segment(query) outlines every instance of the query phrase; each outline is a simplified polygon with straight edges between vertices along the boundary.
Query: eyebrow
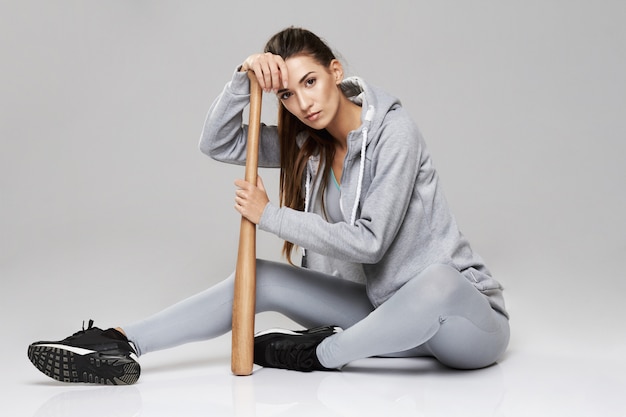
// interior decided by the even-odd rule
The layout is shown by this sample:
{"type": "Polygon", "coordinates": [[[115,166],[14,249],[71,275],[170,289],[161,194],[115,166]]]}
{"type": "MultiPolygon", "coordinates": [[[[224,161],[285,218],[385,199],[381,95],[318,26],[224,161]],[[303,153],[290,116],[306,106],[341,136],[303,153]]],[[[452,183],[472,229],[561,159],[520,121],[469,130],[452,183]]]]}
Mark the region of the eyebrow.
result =
{"type": "MultiPolygon", "coordinates": [[[[316,71],[311,71],[307,73],[299,80],[298,84],[299,84],[305,81],[307,77],[315,72],[316,71]]],[[[276,94],[281,94],[289,90],[287,89],[279,89],[276,94]]]]}

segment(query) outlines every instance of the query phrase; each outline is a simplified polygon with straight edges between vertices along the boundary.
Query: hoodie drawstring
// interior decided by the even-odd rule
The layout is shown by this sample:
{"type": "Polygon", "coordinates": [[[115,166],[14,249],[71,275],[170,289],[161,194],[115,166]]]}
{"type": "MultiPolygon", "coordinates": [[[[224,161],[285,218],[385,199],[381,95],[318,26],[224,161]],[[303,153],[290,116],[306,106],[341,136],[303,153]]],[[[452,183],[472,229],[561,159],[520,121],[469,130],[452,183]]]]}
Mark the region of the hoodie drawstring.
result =
{"type": "Polygon", "coordinates": [[[361,162],[360,160],[359,174],[357,184],[356,192],[355,201],[353,205],[350,220],[350,225],[354,225],[356,220],[356,216],[360,200],[360,196],[362,187],[362,183],[364,172],[364,165],[366,145],[368,130],[365,126],[362,131],[361,162]]]}
{"type": "Polygon", "coordinates": [[[367,124],[362,130],[362,138],[360,160],[359,174],[357,184],[355,200],[352,210],[350,221],[350,225],[354,225],[356,220],[356,216],[358,208],[360,201],[360,196],[361,192],[364,173],[366,154],[366,148],[368,137],[368,129],[369,123],[373,116],[374,110],[374,106],[369,106],[364,120],[367,124]]]}
{"type": "MultiPolygon", "coordinates": [[[[304,212],[307,213],[309,208],[310,194],[311,178],[311,174],[309,169],[307,167],[306,171],[305,192],[305,199],[304,212]]],[[[306,268],[306,249],[302,247],[302,264],[301,266],[306,268]]]]}
{"type": "MultiPolygon", "coordinates": [[[[366,149],[368,138],[368,127],[374,113],[374,106],[369,106],[366,114],[364,120],[366,123],[362,130],[362,140],[360,154],[360,161],[359,172],[356,191],[355,201],[353,205],[349,224],[352,226],[355,224],[357,212],[360,201],[360,196],[362,189],[362,185],[364,173],[366,154],[366,149]]],[[[309,207],[311,182],[312,180],[310,171],[307,168],[307,174],[305,184],[305,201],[304,212],[308,212],[309,207]]],[[[306,268],[306,250],[302,247],[303,265],[306,268]]]]}

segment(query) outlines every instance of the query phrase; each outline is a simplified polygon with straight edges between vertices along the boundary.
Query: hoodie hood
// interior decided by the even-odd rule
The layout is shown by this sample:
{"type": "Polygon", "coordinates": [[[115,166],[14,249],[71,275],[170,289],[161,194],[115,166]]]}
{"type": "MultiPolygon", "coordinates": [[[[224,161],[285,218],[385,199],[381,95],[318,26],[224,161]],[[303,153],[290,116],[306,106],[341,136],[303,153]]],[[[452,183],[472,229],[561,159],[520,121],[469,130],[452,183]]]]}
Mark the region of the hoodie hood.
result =
{"type": "MultiPolygon", "coordinates": [[[[348,136],[349,148],[346,160],[354,158],[358,148],[359,160],[358,176],[355,191],[354,201],[351,208],[349,224],[354,226],[359,205],[365,167],[367,147],[373,137],[372,132],[376,132],[381,125],[387,113],[401,105],[398,99],[382,91],[368,85],[359,77],[348,77],[340,85],[343,94],[352,102],[362,107],[361,124],[356,135],[352,134],[348,136]]],[[[305,184],[305,212],[309,210],[310,203],[311,173],[316,176],[319,165],[319,158],[312,158],[305,184]]]]}
{"type": "Polygon", "coordinates": [[[340,87],[345,96],[354,103],[362,107],[362,124],[361,128],[366,127],[371,133],[379,129],[388,112],[402,105],[399,99],[371,85],[366,83],[360,77],[350,77],[345,79],[340,85],[340,87]]]}

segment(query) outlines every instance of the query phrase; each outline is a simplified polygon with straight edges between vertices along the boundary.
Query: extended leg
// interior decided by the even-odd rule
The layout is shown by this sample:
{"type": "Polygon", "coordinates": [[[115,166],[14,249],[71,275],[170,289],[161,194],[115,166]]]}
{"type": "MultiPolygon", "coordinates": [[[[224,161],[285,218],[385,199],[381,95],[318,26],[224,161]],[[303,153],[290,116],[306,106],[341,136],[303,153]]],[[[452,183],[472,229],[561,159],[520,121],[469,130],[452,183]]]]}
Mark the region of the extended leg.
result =
{"type": "MultiPolygon", "coordinates": [[[[257,293],[256,312],[275,311],[283,314],[306,327],[328,324],[336,324],[343,327],[349,327],[369,314],[373,309],[366,295],[364,286],[312,271],[274,262],[257,260],[257,293]]],[[[137,347],[139,355],[195,341],[211,339],[231,330],[234,274],[224,281],[200,293],[180,302],[144,320],[122,327],[127,336],[137,347]]]]}

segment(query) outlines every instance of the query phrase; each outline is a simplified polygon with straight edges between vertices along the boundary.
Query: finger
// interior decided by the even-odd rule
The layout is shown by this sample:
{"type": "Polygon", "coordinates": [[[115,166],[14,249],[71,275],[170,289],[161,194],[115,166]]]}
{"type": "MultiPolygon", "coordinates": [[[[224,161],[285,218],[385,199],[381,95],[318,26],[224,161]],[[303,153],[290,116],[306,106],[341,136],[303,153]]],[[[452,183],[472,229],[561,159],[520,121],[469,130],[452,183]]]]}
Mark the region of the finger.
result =
{"type": "Polygon", "coordinates": [[[280,76],[282,81],[282,88],[288,88],[288,70],[285,62],[282,57],[278,56],[277,63],[280,72],[280,76]]]}
{"type": "Polygon", "coordinates": [[[253,71],[259,85],[263,90],[266,90],[266,83],[265,79],[264,72],[267,72],[264,61],[264,54],[257,54],[250,58],[250,62],[249,69],[253,71]]]}
{"type": "Polygon", "coordinates": [[[267,91],[266,80],[266,76],[264,75],[268,72],[264,68],[263,63],[256,61],[253,67],[253,71],[259,85],[263,91],[267,91]]]}
{"type": "Polygon", "coordinates": [[[263,82],[262,86],[265,92],[270,92],[272,89],[272,76],[273,78],[272,69],[272,57],[273,57],[271,53],[267,53],[262,56],[262,60],[263,82]]]}
{"type": "Polygon", "coordinates": [[[261,70],[259,65],[255,65],[253,71],[259,85],[262,90],[265,90],[265,81],[264,79],[262,70],[261,70]]]}
{"type": "Polygon", "coordinates": [[[242,65],[242,69],[244,69],[247,71],[252,71],[257,79],[258,84],[264,89],[264,80],[261,60],[263,54],[255,54],[250,56],[246,59],[242,65]]]}
{"type": "Polygon", "coordinates": [[[284,88],[284,82],[282,81],[282,77],[287,74],[287,68],[285,63],[281,56],[267,53],[263,57],[262,62],[264,63],[263,67],[265,72],[264,75],[264,80],[266,83],[264,86],[266,91],[270,90],[276,93],[280,88],[284,88]]]}
{"type": "Polygon", "coordinates": [[[281,87],[281,74],[279,64],[274,60],[272,63],[271,79],[272,83],[271,89],[275,94],[281,87]]]}
{"type": "Polygon", "coordinates": [[[249,182],[246,181],[242,179],[236,179],[234,183],[236,187],[243,190],[248,189],[249,189],[249,182]]]}

